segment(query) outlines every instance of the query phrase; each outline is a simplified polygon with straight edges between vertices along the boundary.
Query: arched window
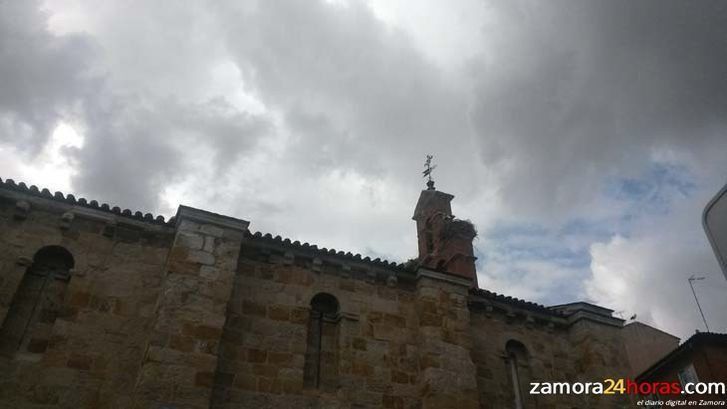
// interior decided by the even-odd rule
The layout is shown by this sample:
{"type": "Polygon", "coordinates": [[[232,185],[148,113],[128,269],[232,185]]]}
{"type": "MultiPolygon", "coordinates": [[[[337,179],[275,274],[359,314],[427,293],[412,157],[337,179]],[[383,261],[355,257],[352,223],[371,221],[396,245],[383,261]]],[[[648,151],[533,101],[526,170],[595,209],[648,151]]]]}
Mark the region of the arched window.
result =
{"type": "Polygon", "coordinates": [[[425,228],[426,248],[427,254],[432,254],[434,251],[434,245],[432,229],[431,217],[426,219],[425,228]]]}
{"type": "Polygon", "coordinates": [[[524,409],[524,399],[523,390],[528,390],[523,388],[529,384],[528,377],[529,379],[528,354],[527,350],[523,344],[515,340],[511,340],[506,343],[506,360],[513,390],[514,409],[524,409]]]}
{"type": "Polygon", "coordinates": [[[63,301],[68,280],[70,279],[70,271],[74,265],[73,257],[65,248],[58,246],[47,246],[42,248],[34,255],[32,264],[26,271],[14,296],[7,314],[0,328],[0,353],[6,356],[11,356],[18,351],[23,352],[40,353],[44,352],[51,334],[52,326],[55,321],[63,301]]]}
{"type": "Polygon", "coordinates": [[[304,385],[309,388],[317,388],[327,390],[335,390],[337,385],[338,363],[338,337],[339,305],[338,301],[334,296],[324,293],[319,293],[311,300],[311,304],[305,360],[304,377],[304,385]]]}

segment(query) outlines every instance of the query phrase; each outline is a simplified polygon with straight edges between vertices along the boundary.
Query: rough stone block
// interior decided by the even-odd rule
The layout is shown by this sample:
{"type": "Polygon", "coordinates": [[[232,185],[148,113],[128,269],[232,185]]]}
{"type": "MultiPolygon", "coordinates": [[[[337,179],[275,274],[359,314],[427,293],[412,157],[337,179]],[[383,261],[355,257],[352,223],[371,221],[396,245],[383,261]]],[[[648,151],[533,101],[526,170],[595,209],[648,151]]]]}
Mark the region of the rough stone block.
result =
{"type": "Polygon", "coordinates": [[[199,268],[199,276],[211,281],[217,281],[220,277],[220,271],[218,268],[208,265],[204,265],[199,268]]]}
{"type": "Polygon", "coordinates": [[[93,358],[89,356],[85,355],[77,354],[72,354],[69,358],[67,362],[67,367],[82,370],[90,370],[93,362],[93,358]]]}
{"type": "Polygon", "coordinates": [[[290,321],[290,308],[286,306],[276,305],[271,305],[267,307],[267,315],[270,319],[278,321],[290,321]]]}
{"type": "Polygon", "coordinates": [[[180,232],[177,237],[175,245],[193,250],[198,250],[202,249],[205,241],[205,238],[199,234],[186,232],[180,232]]]}
{"type": "Polygon", "coordinates": [[[225,230],[223,228],[211,225],[206,224],[201,226],[199,230],[200,232],[210,236],[217,237],[219,238],[224,236],[224,234],[225,230]]]}
{"type": "Polygon", "coordinates": [[[204,241],[203,250],[207,252],[213,253],[215,249],[215,244],[216,240],[215,237],[208,236],[204,238],[204,241]]]}
{"type": "Polygon", "coordinates": [[[263,350],[253,349],[249,349],[247,355],[247,361],[253,363],[263,363],[267,361],[267,351],[263,350]]]}
{"type": "Polygon", "coordinates": [[[248,315],[260,316],[265,317],[267,310],[265,306],[249,300],[243,300],[242,307],[242,313],[248,315]]]}
{"type": "Polygon", "coordinates": [[[214,265],[216,260],[214,255],[205,251],[201,250],[191,250],[188,255],[187,260],[192,262],[197,263],[204,265],[214,265]]]}
{"type": "Polygon", "coordinates": [[[267,358],[267,362],[271,364],[282,365],[289,365],[293,360],[293,354],[285,352],[269,352],[267,358]]]}
{"type": "Polygon", "coordinates": [[[290,314],[290,322],[296,324],[307,324],[309,318],[310,312],[308,308],[302,307],[296,307],[291,309],[290,314]]]}
{"type": "Polygon", "coordinates": [[[235,376],[234,382],[234,386],[241,389],[253,391],[257,390],[257,378],[249,374],[240,373],[235,376]]]}
{"type": "Polygon", "coordinates": [[[194,381],[195,386],[211,387],[213,385],[214,377],[214,372],[197,372],[195,375],[195,383],[194,381]]]}

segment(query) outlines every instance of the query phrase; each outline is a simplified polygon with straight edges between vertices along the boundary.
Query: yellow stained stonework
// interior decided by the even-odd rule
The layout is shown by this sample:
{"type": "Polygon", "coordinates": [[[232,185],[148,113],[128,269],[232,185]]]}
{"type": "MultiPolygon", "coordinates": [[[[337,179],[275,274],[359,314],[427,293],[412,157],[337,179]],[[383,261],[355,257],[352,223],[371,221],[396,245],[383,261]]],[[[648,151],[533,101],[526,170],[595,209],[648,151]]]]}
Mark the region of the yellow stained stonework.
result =
{"type": "Polygon", "coordinates": [[[420,252],[417,259],[402,265],[251,232],[247,221],[182,206],[170,221],[7,181],[0,181],[0,399],[0,408],[152,408],[156,409],[249,408],[608,408],[631,407],[629,397],[529,395],[529,382],[587,382],[630,375],[622,320],[612,316],[610,310],[582,302],[549,308],[477,288],[471,245],[474,229],[450,216],[450,196],[433,190],[423,191],[415,214],[420,252]]]}

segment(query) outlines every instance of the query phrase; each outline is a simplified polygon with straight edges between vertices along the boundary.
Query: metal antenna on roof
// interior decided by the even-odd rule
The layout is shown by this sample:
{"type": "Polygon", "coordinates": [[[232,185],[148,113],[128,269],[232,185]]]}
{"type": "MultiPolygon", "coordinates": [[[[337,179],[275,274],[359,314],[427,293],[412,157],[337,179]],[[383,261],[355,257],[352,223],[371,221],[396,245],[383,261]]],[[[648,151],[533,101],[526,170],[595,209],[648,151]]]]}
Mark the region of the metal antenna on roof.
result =
{"type": "Polygon", "coordinates": [[[704,280],[706,278],[702,276],[696,278],[696,274],[693,274],[692,276],[688,278],[688,281],[694,297],[696,303],[706,328],[707,332],[711,332],[708,325],[702,309],[697,297],[693,284],[694,281],[704,280]]]}
{"type": "Polygon", "coordinates": [[[428,190],[435,190],[434,186],[434,182],[432,178],[432,171],[438,166],[432,164],[433,155],[426,155],[426,160],[424,165],[425,169],[422,173],[423,173],[423,177],[427,177],[428,179],[427,184],[428,190]]]}

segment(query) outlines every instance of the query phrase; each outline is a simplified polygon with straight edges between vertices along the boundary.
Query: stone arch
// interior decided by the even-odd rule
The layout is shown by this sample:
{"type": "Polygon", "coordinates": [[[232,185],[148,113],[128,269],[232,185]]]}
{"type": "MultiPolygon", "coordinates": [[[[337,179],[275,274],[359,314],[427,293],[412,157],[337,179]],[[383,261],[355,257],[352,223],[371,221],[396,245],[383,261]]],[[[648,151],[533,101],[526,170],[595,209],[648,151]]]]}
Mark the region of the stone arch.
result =
{"type": "Polygon", "coordinates": [[[312,297],[310,304],[312,312],[313,311],[333,317],[337,316],[340,309],[340,305],[337,298],[329,293],[319,293],[312,297]]]}
{"type": "Polygon", "coordinates": [[[75,261],[71,253],[62,246],[52,245],[40,248],[33,256],[32,262],[26,270],[14,295],[5,318],[0,327],[0,354],[9,357],[17,353],[41,353],[45,351],[51,335],[52,327],[62,307],[68,282],[71,276],[75,261]]]}
{"type": "Polygon", "coordinates": [[[338,346],[340,313],[340,304],[335,296],[327,293],[319,293],[311,298],[304,372],[304,386],[308,388],[314,388],[331,391],[337,389],[338,377],[338,346]]]}
{"type": "Polygon", "coordinates": [[[54,278],[66,280],[70,279],[70,274],[75,265],[75,260],[71,253],[65,247],[57,245],[49,245],[43,247],[36,252],[33,257],[33,263],[31,266],[33,273],[41,275],[47,272],[55,277],[54,278]]]}
{"type": "Polygon", "coordinates": [[[425,236],[426,250],[426,254],[432,254],[434,251],[433,227],[432,224],[431,217],[427,217],[425,223],[425,236]]]}
{"type": "Polygon", "coordinates": [[[530,355],[528,350],[523,343],[514,339],[509,339],[505,345],[505,359],[511,387],[513,403],[515,409],[523,409],[528,407],[528,396],[525,392],[529,390],[528,386],[530,382],[530,355]]]}
{"type": "Polygon", "coordinates": [[[515,339],[511,339],[506,342],[505,346],[505,350],[508,355],[509,356],[513,355],[517,358],[523,360],[527,360],[529,357],[529,353],[527,347],[523,343],[515,339]]]}

